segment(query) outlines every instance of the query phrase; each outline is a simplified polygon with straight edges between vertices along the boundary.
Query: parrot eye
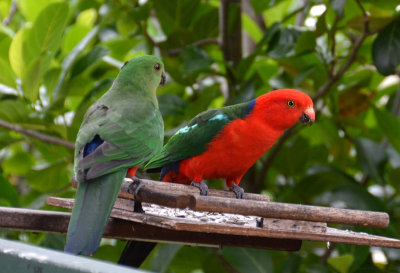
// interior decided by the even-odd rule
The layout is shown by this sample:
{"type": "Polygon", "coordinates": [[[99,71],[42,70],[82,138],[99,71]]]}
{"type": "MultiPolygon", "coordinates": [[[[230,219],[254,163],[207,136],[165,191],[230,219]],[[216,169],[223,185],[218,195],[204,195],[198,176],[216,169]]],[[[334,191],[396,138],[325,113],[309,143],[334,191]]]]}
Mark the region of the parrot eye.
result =
{"type": "Polygon", "coordinates": [[[287,100],[287,105],[291,108],[295,107],[295,103],[294,100],[289,100],[288,102],[287,100]]]}
{"type": "Polygon", "coordinates": [[[154,65],[154,69],[157,71],[159,71],[161,67],[160,68],[160,63],[159,65],[158,63],[154,65]]]}

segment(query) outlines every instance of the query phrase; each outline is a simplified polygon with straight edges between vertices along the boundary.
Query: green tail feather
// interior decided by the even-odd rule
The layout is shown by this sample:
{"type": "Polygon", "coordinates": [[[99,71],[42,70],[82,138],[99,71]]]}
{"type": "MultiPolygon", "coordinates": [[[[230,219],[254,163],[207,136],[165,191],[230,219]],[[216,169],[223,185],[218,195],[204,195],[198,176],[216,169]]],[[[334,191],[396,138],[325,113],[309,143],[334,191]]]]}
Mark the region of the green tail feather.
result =
{"type": "Polygon", "coordinates": [[[75,203],[69,224],[65,252],[76,254],[80,254],[89,255],[94,253],[98,248],[112,209],[123,181],[126,174],[126,170],[122,170],[111,174],[105,175],[97,179],[79,184],[75,198],[75,203]]]}

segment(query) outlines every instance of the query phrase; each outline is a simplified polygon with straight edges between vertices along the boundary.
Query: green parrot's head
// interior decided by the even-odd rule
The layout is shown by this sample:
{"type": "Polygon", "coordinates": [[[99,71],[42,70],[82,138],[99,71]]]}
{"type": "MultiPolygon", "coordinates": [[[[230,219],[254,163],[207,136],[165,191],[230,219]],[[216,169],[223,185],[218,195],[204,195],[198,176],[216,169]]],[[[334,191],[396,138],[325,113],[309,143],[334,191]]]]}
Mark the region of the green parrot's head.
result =
{"type": "Polygon", "coordinates": [[[135,85],[138,85],[153,93],[159,85],[164,85],[166,78],[164,70],[164,65],[162,61],[158,58],[154,56],[150,55],[142,55],[133,58],[125,63],[122,67],[118,78],[122,79],[125,82],[135,83],[135,85]]]}

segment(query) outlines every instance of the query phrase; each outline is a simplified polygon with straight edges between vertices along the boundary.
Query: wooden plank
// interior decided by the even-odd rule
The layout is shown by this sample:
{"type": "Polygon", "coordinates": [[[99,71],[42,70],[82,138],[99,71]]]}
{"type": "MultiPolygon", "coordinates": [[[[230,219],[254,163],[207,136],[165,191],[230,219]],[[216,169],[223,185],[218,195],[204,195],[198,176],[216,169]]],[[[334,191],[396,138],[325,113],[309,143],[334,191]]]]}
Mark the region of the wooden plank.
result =
{"type": "Polygon", "coordinates": [[[246,215],[255,215],[268,218],[275,218],[321,222],[334,223],[382,228],[386,228],[389,223],[389,214],[382,212],[377,212],[358,210],[314,206],[272,202],[250,201],[238,199],[229,199],[216,197],[196,196],[189,201],[189,208],[195,210],[204,211],[219,212],[236,213],[246,215]]]}
{"type": "MultiPolygon", "coordinates": [[[[149,241],[166,242],[170,242],[195,245],[216,246],[226,245],[231,246],[246,247],[277,250],[296,251],[300,249],[301,245],[301,241],[293,239],[282,239],[270,238],[259,236],[254,236],[204,233],[200,231],[192,231],[178,230],[166,228],[169,224],[149,225],[147,222],[147,216],[142,214],[134,213],[135,221],[128,221],[123,219],[111,218],[110,219],[103,237],[131,240],[136,239],[149,241]]],[[[50,211],[15,208],[0,207],[0,229],[65,234],[68,228],[70,213],[50,211]]],[[[69,207],[72,203],[65,202],[69,207]]],[[[114,212],[123,210],[114,209],[114,212]]]]}
{"type": "Polygon", "coordinates": [[[0,272],[14,273],[17,272],[51,273],[57,272],[74,273],[107,273],[111,272],[126,273],[139,273],[144,271],[131,268],[80,256],[74,256],[58,251],[30,245],[25,243],[8,240],[0,239],[0,272]]]}
{"type": "MultiPolygon", "coordinates": [[[[344,231],[328,227],[325,223],[313,222],[285,219],[276,219],[264,218],[262,224],[257,226],[243,226],[230,224],[202,223],[192,221],[184,219],[165,217],[146,214],[133,213],[126,201],[120,199],[116,204],[116,208],[112,212],[112,217],[145,224],[149,226],[154,226],[166,229],[175,230],[179,232],[195,230],[202,233],[220,234],[246,236],[253,236],[273,238],[278,238],[332,242],[396,248],[400,248],[400,240],[350,231],[344,231]]],[[[72,207],[73,199],[52,198],[48,198],[50,204],[58,204],[59,206],[72,207]]]]}
{"type": "Polygon", "coordinates": [[[199,190],[191,186],[147,180],[142,180],[141,187],[136,197],[129,193],[129,179],[127,179],[121,188],[120,197],[132,199],[135,198],[139,201],[177,208],[189,208],[195,211],[203,211],[229,213],[234,213],[246,215],[253,215],[270,218],[276,218],[298,220],[320,222],[334,223],[382,228],[386,228],[389,223],[389,215],[384,212],[380,212],[313,206],[273,202],[269,202],[268,197],[256,194],[249,194],[245,195],[244,199],[235,199],[233,193],[228,191],[214,190],[210,190],[210,196],[199,196],[199,190]]]}
{"type": "MultiPolygon", "coordinates": [[[[179,192],[180,194],[199,195],[201,194],[198,188],[191,186],[179,184],[156,181],[144,179],[141,179],[142,183],[142,189],[153,189],[157,191],[166,192],[179,192]]],[[[129,199],[134,199],[133,194],[129,192],[129,187],[132,182],[132,179],[126,177],[124,182],[119,193],[119,197],[129,199]]],[[[235,194],[231,191],[221,190],[209,188],[209,196],[231,198],[236,198],[235,194]]],[[[244,199],[262,201],[267,202],[269,201],[269,197],[265,195],[256,194],[250,193],[244,193],[244,199]]],[[[77,182],[73,180],[72,183],[73,187],[77,188],[77,182]]]]}
{"type": "MultiPolygon", "coordinates": [[[[358,210],[334,208],[273,202],[267,202],[255,200],[251,200],[219,197],[213,196],[203,196],[183,193],[179,191],[162,190],[145,186],[141,188],[136,197],[137,201],[152,203],[164,206],[179,208],[189,208],[195,211],[203,211],[229,213],[235,213],[245,215],[253,215],[270,218],[276,218],[322,222],[364,226],[383,228],[387,227],[389,223],[389,214],[382,212],[377,212],[358,210]]],[[[188,187],[184,185],[179,186],[188,187]]]]}

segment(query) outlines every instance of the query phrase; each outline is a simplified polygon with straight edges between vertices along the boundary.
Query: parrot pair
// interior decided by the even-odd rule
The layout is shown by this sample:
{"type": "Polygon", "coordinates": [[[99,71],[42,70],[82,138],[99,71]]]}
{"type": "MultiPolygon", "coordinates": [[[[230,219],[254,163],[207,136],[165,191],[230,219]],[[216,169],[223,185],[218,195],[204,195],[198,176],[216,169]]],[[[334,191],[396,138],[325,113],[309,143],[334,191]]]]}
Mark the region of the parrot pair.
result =
{"type": "MultiPolygon", "coordinates": [[[[156,88],[165,81],[164,66],[160,59],[146,55],[132,59],[123,66],[112,86],[97,102],[88,109],[77,136],[75,154],[75,176],[79,183],[69,226],[65,251],[74,254],[92,255],[97,249],[121,185],[126,174],[133,177],[139,165],[150,160],[144,168],[150,171],[161,171],[161,181],[189,184],[199,187],[201,195],[207,195],[208,189],[205,180],[212,178],[224,178],[229,188],[235,193],[237,198],[243,198],[243,189],[238,186],[244,174],[277,140],[285,130],[299,122],[312,123],[316,119],[311,98],[302,92],[291,89],[282,89],[267,93],[249,102],[206,111],[198,115],[184,127],[175,133],[163,148],[163,123],[156,97],[156,88]]],[[[128,244],[119,263],[140,265],[146,256],[136,251],[129,251],[128,244]],[[135,262],[126,259],[135,259],[131,253],[142,257],[135,262]]],[[[139,242],[132,241],[131,247],[137,250],[145,247],[139,242]]],[[[151,252],[151,246],[146,251],[151,252]]]]}

